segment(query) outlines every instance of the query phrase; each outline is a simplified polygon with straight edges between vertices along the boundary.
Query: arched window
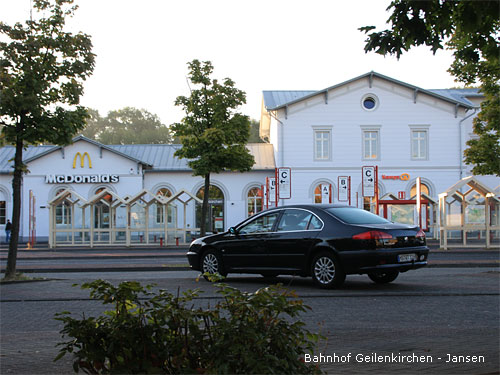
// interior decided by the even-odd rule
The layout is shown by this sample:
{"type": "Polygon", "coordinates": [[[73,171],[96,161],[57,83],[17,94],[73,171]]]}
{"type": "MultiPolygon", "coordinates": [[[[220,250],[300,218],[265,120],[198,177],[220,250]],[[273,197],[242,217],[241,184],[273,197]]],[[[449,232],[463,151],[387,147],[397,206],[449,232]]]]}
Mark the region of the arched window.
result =
{"type": "MultiPolygon", "coordinates": [[[[110,204],[112,200],[111,194],[105,194],[101,199],[101,201],[95,204],[94,224],[94,228],[109,228],[110,222],[110,204]],[[102,202],[103,200],[108,203],[102,202]]],[[[102,187],[95,191],[95,194],[98,194],[106,188],[102,187]]]]}
{"type": "Polygon", "coordinates": [[[0,190],[0,225],[4,225],[6,224],[7,210],[6,197],[5,197],[3,192],[0,190]]]}
{"type": "MultiPolygon", "coordinates": [[[[209,194],[207,223],[206,230],[214,232],[214,233],[224,231],[224,195],[221,189],[214,185],[210,185],[209,194]]],[[[201,226],[201,217],[202,205],[198,203],[196,205],[196,224],[198,228],[201,226]]],[[[203,200],[204,194],[204,186],[198,190],[197,195],[199,199],[203,200]]]]}
{"type": "Polygon", "coordinates": [[[331,184],[323,183],[319,183],[321,184],[316,185],[314,189],[313,200],[314,203],[319,204],[323,203],[324,204],[328,204],[333,202],[333,190],[331,186],[331,184]]]}
{"type": "MultiPolygon", "coordinates": [[[[421,193],[423,194],[430,195],[429,192],[429,188],[426,184],[422,183],[421,184],[421,193]]],[[[412,186],[410,193],[410,198],[415,197],[416,197],[417,186],[416,184],[412,186]]]]}
{"type": "MultiPolygon", "coordinates": [[[[156,223],[159,224],[163,224],[164,222],[163,206],[159,204],[157,204],[156,217],[156,223]]],[[[161,188],[157,191],[156,195],[161,197],[168,198],[172,196],[172,192],[167,188],[161,188]]],[[[172,209],[171,205],[169,205],[167,211],[167,222],[170,223],[172,222],[172,209]]]]}
{"type": "Polygon", "coordinates": [[[259,187],[253,187],[248,191],[247,198],[247,217],[251,216],[256,213],[262,211],[263,207],[263,193],[261,188],[259,187]]]}
{"type": "MultiPolygon", "coordinates": [[[[56,211],[56,224],[63,224],[67,225],[71,224],[71,207],[65,199],[64,201],[57,205],[55,209],[56,211]]],[[[57,196],[66,190],[67,189],[59,189],[58,191],[57,189],[55,196],[57,196]]],[[[69,194],[68,199],[72,198],[69,194]]]]}

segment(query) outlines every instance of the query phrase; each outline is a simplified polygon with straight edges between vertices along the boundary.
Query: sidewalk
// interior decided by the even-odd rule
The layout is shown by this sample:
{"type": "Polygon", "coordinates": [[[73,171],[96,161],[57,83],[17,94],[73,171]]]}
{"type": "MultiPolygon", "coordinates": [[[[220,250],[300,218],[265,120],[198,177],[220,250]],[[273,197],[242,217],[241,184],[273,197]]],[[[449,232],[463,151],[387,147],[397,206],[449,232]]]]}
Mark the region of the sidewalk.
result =
{"type": "MultiPolygon", "coordinates": [[[[185,255],[189,246],[175,246],[161,247],[157,245],[141,245],[128,248],[119,246],[105,246],[92,248],[86,247],[58,247],[51,250],[47,244],[41,243],[30,249],[24,244],[19,245],[17,257],[18,262],[17,271],[26,273],[39,272],[87,272],[104,271],[121,272],[190,270],[185,255]],[[22,264],[25,261],[32,264],[22,264]],[[35,263],[40,260],[40,264],[35,263]]],[[[428,245],[431,250],[427,267],[500,267],[500,253],[498,249],[462,248],[450,250],[440,250],[438,241],[428,240],[428,245]]],[[[0,247],[0,272],[4,272],[9,249],[3,243],[0,247]]]]}

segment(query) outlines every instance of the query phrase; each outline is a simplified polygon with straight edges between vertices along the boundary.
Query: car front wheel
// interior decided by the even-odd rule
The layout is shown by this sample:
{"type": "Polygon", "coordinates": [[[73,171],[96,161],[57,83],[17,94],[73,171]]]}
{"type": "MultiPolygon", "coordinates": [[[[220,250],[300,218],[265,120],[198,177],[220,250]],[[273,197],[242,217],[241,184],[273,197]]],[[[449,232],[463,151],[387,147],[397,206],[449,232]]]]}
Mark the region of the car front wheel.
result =
{"type": "Polygon", "coordinates": [[[399,273],[398,271],[384,271],[386,272],[369,273],[368,276],[373,282],[382,284],[389,283],[393,281],[398,277],[399,273]]]}
{"type": "Polygon", "coordinates": [[[312,262],[311,270],[312,278],[315,284],[322,288],[332,288],[340,286],[345,280],[346,276],[336,257],[333,254],[326,252],[321,252],[315,256],[312,262]]]}
{"type": "MultiPolygon", "coordinates": [[[[224,271],[221,259],[218,255],[214,250],[208,250],[203,254],[201,262],[201,269],[203,274],[207,273],[210,274],[219,274],[222,276],[226,276],[227,272],[224,271]]],[[[204,277],[206,280],[210,280],[205,274],[204,277]]]]}

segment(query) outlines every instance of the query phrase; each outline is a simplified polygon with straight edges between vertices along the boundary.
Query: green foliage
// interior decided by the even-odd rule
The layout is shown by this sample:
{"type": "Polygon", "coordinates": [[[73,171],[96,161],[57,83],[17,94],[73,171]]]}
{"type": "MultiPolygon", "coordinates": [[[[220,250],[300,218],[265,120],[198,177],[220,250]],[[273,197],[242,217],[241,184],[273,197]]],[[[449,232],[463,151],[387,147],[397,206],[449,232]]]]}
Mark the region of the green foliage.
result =
{"type": "Polygon", "coordinates": [[[186,373],[215,374],[244,374],[257,373],[309,374],[322,373],[315,364],[305,364],[301,359],[305,353],[312,353],[321,336],[309,332],[298,318],[300,314],[310,309],[291,292],[277,286],[261,289],[254,293],[246,293],[223,284],[218,284],[219,302],[212,308],[193,307],[200,292],[191,290],[174,295],[163,290],[152,292],[152,285],[143,286],[137,282],[123,282],[116,287],[102,279],[83,284],[82,288],[91,289],[90,295],[104,304],[112,304],[114,308],[97,317],[72,318],[68,312],[58,313],[56,319],[64,323],[61,334],[72,339],[57,345],[62,347],[55,361],[72,352],[74,359],[73,368],[76,373],[79,369],[91,374],[124,373],[149,373],[181,374],[186,373]]]}
{"type": "Polygon", "coordinates": [[[466,163],[475,165],[472,171],[476,174],[495,174],[500,177],[500,88],[497,84],[486,83],[483,87],[483,91],[487,93],[486,98],[481,104],[481,111],[476,119],[474,119],[474,132],[479,138],[467,141],[468,148],[464,152],[465,159],[466,163]]]}
{"type": "Polygon", "coordinates": [[[102,118],[96,110],[89,110],[90,115],[87,121],[87,125],[81,134],[104,144],[166,144],[172,141],[169,128],[161,122],[160,118],[144,109],[139,109],[131,107],[126,107],[122,109],[114,111],[110,111],[106,117],[102,118]]]}
{"type": "Polygon", "coordinates": [[[245,172],[249,171],[255,162],[253,157],[245,147],[250,132],[249,118],[235,111],[238,107],[246,102],[245,93],[234,87],[234,82],[226,77],[221,84],[217,79],[209,78],[213,71],[213,65],[208,61],[202,63],[195,59],[189,64],[189,80],[197,88],[192,88],[190,97],[180,96],[175,100],[175,105],[182,107],[186,114],[181,123],[172,124],[172,129],[182,144],[182,148],[175,152],[176,157],[189,159],[189,165],[193,170],[193,175],[204,176],[211,173],[219,173],[226,170],[245,172]]]}
{"type": "MultiPolygon", "coordinates": [[[[172,125],[172,129],[176,137],[180,140],[182,147],[174,153],[176,157],[189,159],[188,164],[193,171],[193,175],[204,177],[205,181],[204,188],[208,191],[210,184],[210,174],[226,171],[249,171],[255,162],[254,158],[246,147],[250,132],[249,117],[236,112],[237,108],[246,102],[245,93],[234,86],[234,82],[227,77],[221,82],[210,77],[213,71],[213,67],[210,61],[202,62],[195,60],[189,63],[189,80],[194,87],[190,87],[191,93],[190,97],[178,96],[174,104],[183,108],[185,115],[181,122],[172,125]]],[[[208,193],[203,197],[200,231],[202,236],[205,235],[208,215],[208,193]]]]}
{"type": "Polygon", "coordinates": [[[6,271],[6,278],[15,275],[21,204],[21,187],[22,175],[27,171],[22,161],[23,150],[28,144],[49,143],[62,145],[70,143],[74,134],[84,127],[87,111],[78,104],[83,91],[83,83],[93,72],[95,55],[91,52],[92,46],[90,37],[82,33],[74,34],[64,31],[66,17],[72,16],[77,7],[72,5],[73,0],[33,0],[34,18],[27,21],[23,24],[17,23],[12,27],[0,21],[0,90],[1,94],[0,107],[0,120],[2,144],[14,144],[16,149],[14,161],[12,232],[6,271]]]}
{"type": "Polygon", "coordinates": [[[387,22],[391,25],[391,29],[374,33],[375,26],[361,26],[360,30],[368,34],[365,47],[366,52],[373,51],[383,55],[390,54],[399,57],[413,46],[425,45],[430,47],[434,54],[439,49],[447,48],[454,51],[454,61],[448,71],[455,76],[457,81],[470,85],[480,81],[485,100],[481,104],[481,111],[474,123],[474,129],[479,138],[468,142],[469,149],[465,151],[465,161],[469,164],[476,164],[472,171],[477,174],[496,174],[500,176],[498,145],[500,141],[500,123],[499,119],[500,103],[498,96],[500,91],[500,1],[453,0],[393,0],[387,9],[392,13],[387,22]]]}
{"type": "Polygon", "coordinates": [[[268,143],[268,141],[261,138],[260,139],[259,128],[260,124],[258,120],[251,119],[250,122],[250,133],[248,141],[248,143],[268,143]]]}
{"type": "Polygon", "coordinates": [[[2,135],[8,144],[15,144],[21,137],[24,144],[48,142],[55,144],[68,144],[77,130],[83,128],[87,114],[86,110],[78,104],[83,91],[83,82],[93,72],[95,55],[91,51],[92,45],[90,37],[82,33],[74,34],[64,31],[65,17],[72,15],[77,6],[70,7],[72,0],[45,1],[35,0],[33,6],[39,12],[50,16],[26,21],[25,26],[17,22],[13,27],[0,22],[0,33],[7,37],[10,42],[0,42],[0,81],[2,96],[0,104],[0,120],[3,126],[2,135]]]}

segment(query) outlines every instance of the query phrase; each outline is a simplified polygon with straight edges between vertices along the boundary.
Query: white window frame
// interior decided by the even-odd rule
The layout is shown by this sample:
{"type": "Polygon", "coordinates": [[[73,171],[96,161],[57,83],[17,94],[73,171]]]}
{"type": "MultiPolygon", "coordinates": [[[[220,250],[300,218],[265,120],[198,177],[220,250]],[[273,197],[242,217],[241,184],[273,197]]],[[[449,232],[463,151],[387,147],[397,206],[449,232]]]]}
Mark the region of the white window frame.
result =
{"type": "Polygon", "coordinates": [[[429,160],[429,125],[409,125],[410,131],[410,156],[411,160],[420,161],[425,161],[429,160]],[[414,138],[414,134],[418,132],[419,133],[424,133],[424,137],[418,139],[423,141],[425,145],[425,152],[421,152],[420,147],[421,149],[420,142],[418,147],[419,149],[416,156],[415,155],[414,138]]]}
{"type": "Polygon", "coordinates": [[[248,208],[251,203],[253,209],[254,209],[253,215],[254,215],[264,210],[264,197],[262,196],[251,196],[249,195],[251,190],[256,189],[261,189],[261,185],[254,185],[247,189],[246,198],[246,217],[250,217],[248,208]],[[260,199],[261,207],[261,211],[257,211],[256,209],[258,205],[257,203],[260,199]]]}
{"type": "Polygon", "coordinates": [[[3,207],[0,208],[0,225],[5,225],[7,222],[7,201],[5,200],[1,200],[0,202],[4,203],[3,204],[3,207]]]}
{"type": "MultiPolygon", "coordinates": [[[[156,206],[155,224],[164,224],[164,212],[163,210],[165,206],[157,203],[156,206]]],[[[167,206],[167,224],[171,224],[172,222],[173,216],[173,212],[175,205],[171,204],[170,204],[168,205],[167,206]]],[[[160,195],[160,190],[165,189],[170,193],[170,196],[166,196],[162,195],[168,199],[169,197],[173,195],[172,190],[168,187],[164,186],[160,186],[162,187],[157,188],[157,195],[160,195]]]]}
{"type": "Polygon", "coordinates": [[[313,126],[313,161],[332,161],[332,126],[313,126]],[[317,146],[317,137],[319,134],[326,135],[326,137],[322,137],[321,142],[322,146],[321,147],[321,155],[318,154],[320,151],[317,146]],[[325,148],[326,150],[326,156],[325,153],[325,148]]]}
{"type": "MultiPolygon", "coordinates": [[[[381,150],[380,143],[381,143],[380,138],[380,130],[381,126],[365,126],[361,125],[361,132],[362,154],[362,160],[380,160],[381,156],[380,151],[381,150]],[[366,154],[367,152],[365,144],[365,138],[367,134],[372,134],[372,133],[376,134],[375,142],[376,140],[375,149],[375,153],[376,151],[375,157],[367,157],[366,154]]],[[[370,153],[373,154],[373,152],[370,153]]]]}

